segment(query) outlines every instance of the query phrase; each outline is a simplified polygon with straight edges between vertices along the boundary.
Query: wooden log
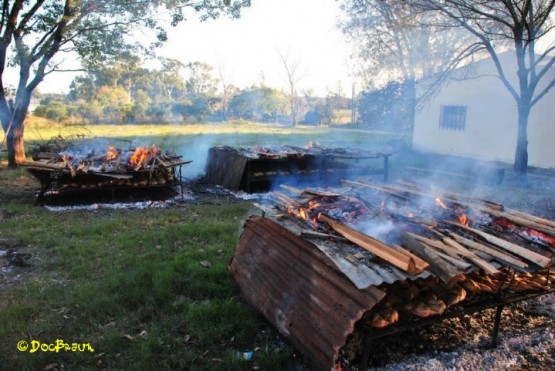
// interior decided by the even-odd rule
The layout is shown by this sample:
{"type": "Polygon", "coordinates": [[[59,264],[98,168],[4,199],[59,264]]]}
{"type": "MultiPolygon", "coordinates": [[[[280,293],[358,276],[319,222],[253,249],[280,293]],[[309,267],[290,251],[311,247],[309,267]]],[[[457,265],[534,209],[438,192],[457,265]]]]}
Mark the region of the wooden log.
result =
{"type": "Polygon", "coordinates": [[[450,232],[451,237],[455,239],[458,242],[470,248],[483,252],[492,256],[497,259],[523,269],[528,268],[528,264],[512,256],[482,244],[466,238],[452,232],[450,232]]]}
{"type": "Polygon", "coordinates": [[[481,237],[487,241],[506,250],[519,256],[541,267],[548,267],[552,265],[552,259],[539,254],[515,244],[507,241],[500,238],[479,230],[465,226],[461,224],[447,221],[444,222],[467,230],[481,237]]]}
{"type": "Polygon", "coordinates": [[[448,285],[453,285],[465,276],[456,267],[444,260],[439,256],[438,256],[433,249],[422,244],[409,235],[409,234],[401,230],[399,237],[403,246],[422,259],[428,262],[434,272],[442,281],[448,285]]]}
{"type": "Polygon", "coordinates": [[[422,270],[418,270],[413,259],[409,257],[373,238],[362,233],[339,222],[321,213],[318,216],[318,221],[326,223],[337,232],[347,239],[365,249],[398,268],[412,274],[417,274],[422,272],[422,270]]]}

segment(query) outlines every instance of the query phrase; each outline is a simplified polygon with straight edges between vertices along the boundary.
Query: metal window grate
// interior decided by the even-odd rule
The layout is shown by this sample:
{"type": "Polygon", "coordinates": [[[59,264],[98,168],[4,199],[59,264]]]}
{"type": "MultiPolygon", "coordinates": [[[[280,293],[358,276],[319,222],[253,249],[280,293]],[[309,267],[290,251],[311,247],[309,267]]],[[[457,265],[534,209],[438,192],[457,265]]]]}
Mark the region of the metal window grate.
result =
{"type": "Polygon", "coordinates": [[[466,124],[466,112],[467,108],[466,106],[446,105],[442,105],[440,115],[440,122],[439,124],[440,128],[464,131],[466,124]]]}

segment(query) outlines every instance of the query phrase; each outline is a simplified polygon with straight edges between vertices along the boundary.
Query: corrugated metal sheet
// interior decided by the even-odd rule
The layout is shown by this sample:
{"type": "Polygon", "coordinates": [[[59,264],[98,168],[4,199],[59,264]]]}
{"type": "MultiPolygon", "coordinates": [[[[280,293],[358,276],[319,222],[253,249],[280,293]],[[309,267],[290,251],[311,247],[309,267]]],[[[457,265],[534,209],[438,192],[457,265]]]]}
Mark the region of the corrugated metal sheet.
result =
{"type": "Polygon", "coordinates": [[[312,244],[269,219],[258,216],[252,216],[246,221],[244,230],[229,267],[229,269],[243,296],[258,310],[310,361],[317,365],[319,369],[331,369],[349,334],[353,332],[355,323],[385,296],[384,292],[373,286],[362,289],[358,289],[336,266],[329,257],[312,244]]]}
{"type": "MultiPolygon", "coordinates": [[[[432,270],[427,270],[417,275],[408,274],[388,264],[380,263],[376,261],[371,261],[367,259],[359,261],[348,261],[340,251],[348,251],[348,249],[352,249],[352,245],[337,243],[329,243],[323,240],[319,240],[309,239],[312,243],[327,255],[336,265],[360,290],[372,286],[379,286],[385,283],[390,284],[399,281],[422,279],[428,278],[433,275],[432,270]]],[[[363,251],[361,252],[376,259],[371,253],[363,251]]]]}

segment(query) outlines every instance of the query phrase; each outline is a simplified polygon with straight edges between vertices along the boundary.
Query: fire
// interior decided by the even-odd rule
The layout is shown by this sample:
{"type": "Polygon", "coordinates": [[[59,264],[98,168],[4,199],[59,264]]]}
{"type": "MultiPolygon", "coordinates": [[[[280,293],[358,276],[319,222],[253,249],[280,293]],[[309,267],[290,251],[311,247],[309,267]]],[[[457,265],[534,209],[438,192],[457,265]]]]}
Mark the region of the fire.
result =
{"type": "Polygon", "coordinates": [[[149,147],[145,148],[138,146],[133,153],[129,161],[133,165],[137,168],[145,164],[148,160],[157,156],[160,154],[160,149],[155,146],[154,144],[149,147]]]}
{"type": "Polygon", "coordinates": [[[466,226],[470,225],[469,224],[469,220],[466,214],[459,215],[459,218],[460,223],[466,226]]]}
{"type": "Polygon", "coordinates": [[[438,196],[435,200],[436,204],[440,207],[444,209],[448,209],[448,208],[438,196]]]}
{"type": "Polygon", "coordinates": [[[108,149],[105,156],[107,162],[108,161],[115,159],[119,156],[119,152],[118,151],[115,147],[110,145],[108,148],[108,149]]]}
{"type": "Polygon", "coordinates": [[[414,218],[415,215],[411,212],[408,213],[408,218],[414,218]]]}

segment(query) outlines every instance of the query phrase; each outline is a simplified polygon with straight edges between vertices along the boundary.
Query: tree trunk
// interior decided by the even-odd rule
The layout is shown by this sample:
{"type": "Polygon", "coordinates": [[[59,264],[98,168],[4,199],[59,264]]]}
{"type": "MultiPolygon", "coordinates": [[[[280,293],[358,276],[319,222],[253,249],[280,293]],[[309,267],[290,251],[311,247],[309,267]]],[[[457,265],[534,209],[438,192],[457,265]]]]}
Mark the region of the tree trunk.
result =
{"type": "Polygon", "coordinates": [[[6,127],[7,132],[6,135],[6,140],[8,155],[8,168],[15,168],[24,162],[26,158],[24,144],[24,121],[26,117],[30,100],[30,94],[24,93],[22,99],[16,99],[16,103],[14,108],[11,112],[10,123],[6,127]]]}
{"type": "Polygon", "coordinates": [[[527,133],[527,127],[530,110],[530,104],[528,104],[521,102],[518,109],[518,118],[517,141],[515,156],[514,169],[518,176],[524,178],[526,177],[528,166],[528,153],[527,148],[528,144],[527,133]]]}
{"type": "Polygon", "coordinates": [[[16,124],[14,123],[7,137],[8,163],[8,168],[17,168],[18,165],[23,163],[26,157],[25,155],[23,135],[24,131],[23,123],[16,124]]]}

